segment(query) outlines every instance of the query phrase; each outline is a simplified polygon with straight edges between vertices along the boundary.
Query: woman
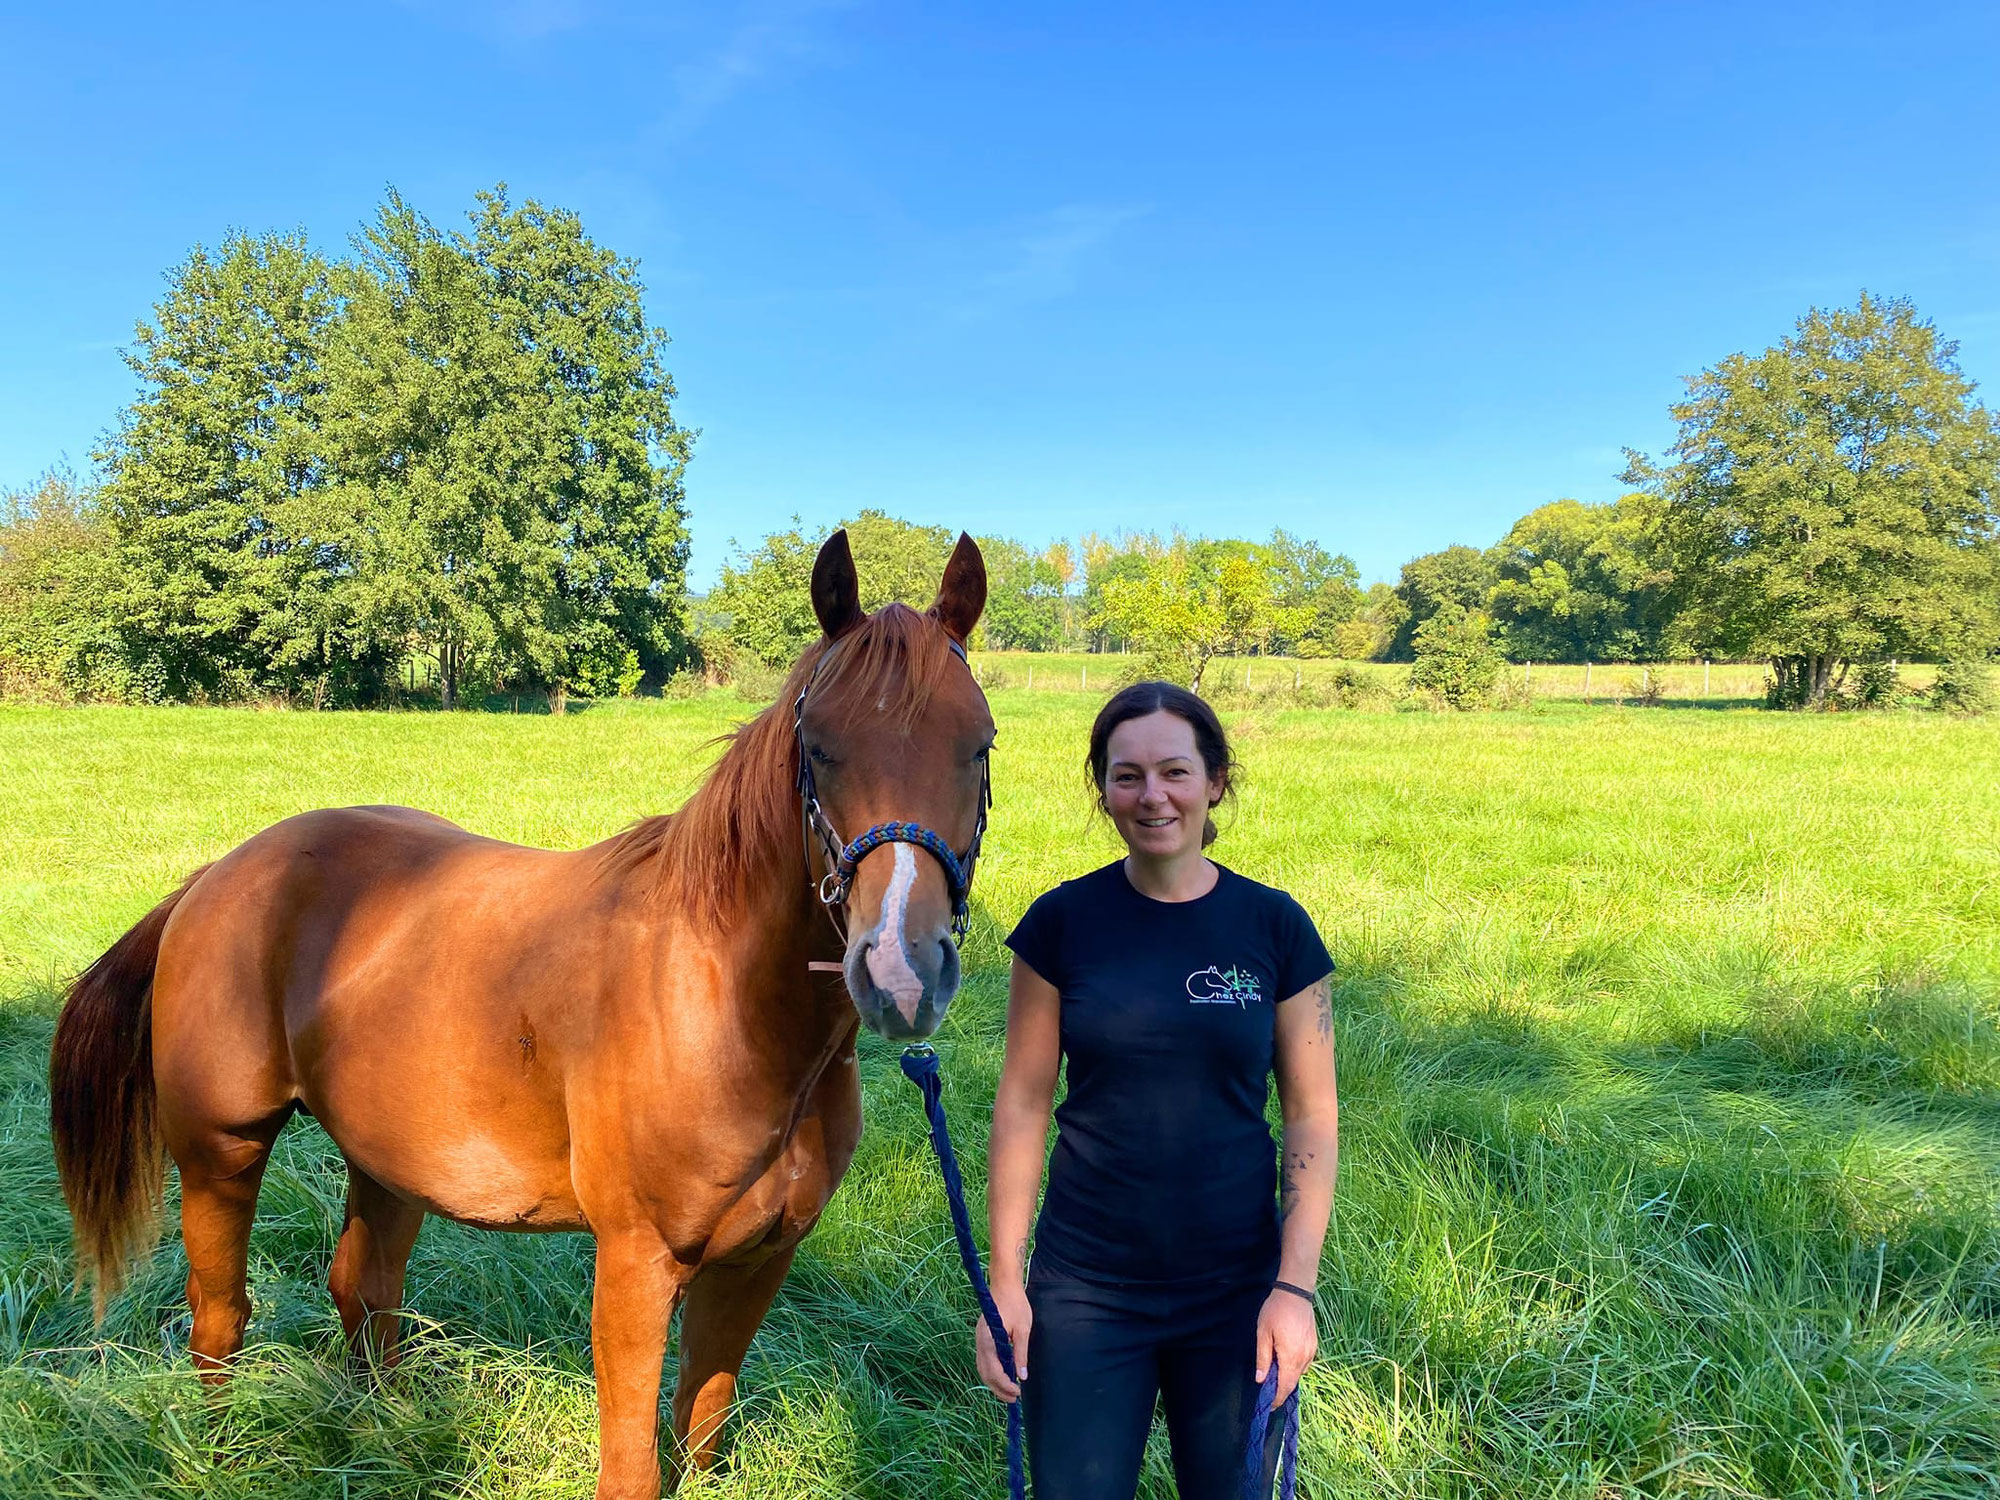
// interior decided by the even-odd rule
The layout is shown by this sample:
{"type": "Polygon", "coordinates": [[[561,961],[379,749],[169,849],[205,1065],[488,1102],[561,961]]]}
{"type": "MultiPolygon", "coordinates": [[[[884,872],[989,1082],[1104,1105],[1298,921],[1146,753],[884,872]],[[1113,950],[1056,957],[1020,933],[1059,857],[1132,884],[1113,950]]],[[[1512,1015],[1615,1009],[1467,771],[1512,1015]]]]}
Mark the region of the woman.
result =
{"type": "MultiPolygon", "coordinates": [[[[1013,1343],[1022,1385],[1007,1380],[982,1319],[976,1338],[981,1379],[1005,1402],[1022,1398],[1037,1500],[1131,1500],[1157,1396],[1163,1403],[1181,1500],[1238,1500],[1251,1419],[1262,1379],[1275,1361],[1280,1402],[1290,1398],[1316,1349],[1313,1294],[1336,1173],[1337,1107],[1327,950],[1298,902],[1208,860],[1213,808],[1230,792],[1234,762],[1215,712],[1190,691],[1150,681],[1114,695],[1093,724],[1088,767],[1101,806],[1127,845],[1125,858],[1040,896],[1014,931],[1006,1059],[997,1094],[989,1158],[993,1295],[1013,1343]],[[1031,1263],[1027,1248],[1060,1059],[1069,1078],[1031,1263]],[[1274,1070],[1284,1119],[1282,1188],[1264,1109],[1274,1070]]],[[[1283,1424],[1272,1422],[1264,1469],[1268,1488],[1283,1424]]]]}

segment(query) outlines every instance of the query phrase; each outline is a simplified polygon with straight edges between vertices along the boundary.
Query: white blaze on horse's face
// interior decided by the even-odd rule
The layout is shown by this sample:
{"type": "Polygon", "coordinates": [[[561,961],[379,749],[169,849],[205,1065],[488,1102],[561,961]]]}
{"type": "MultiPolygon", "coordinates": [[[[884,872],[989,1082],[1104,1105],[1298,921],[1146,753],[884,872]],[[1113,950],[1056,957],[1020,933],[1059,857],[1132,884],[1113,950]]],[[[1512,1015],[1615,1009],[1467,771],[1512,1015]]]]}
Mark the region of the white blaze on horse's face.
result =
{"type": "Polygon", "coordinates": [[[887,996],[906,1025],[915,1029],[926,988],[925,980],[911,964],[905,925],[910,890],[916,879],[916,853],[910,845],[899,843],[893,846],[894,868],[881,908],[881,917],[861,951],[867,975],[877,990],[887,996]]]}
{"type": "Polygon", "coordinates": [[[936,1032],[955,993],[960,979],[960,959],[950,931],[950,904],[939,899],[944,883],[931,855],[906,843],[895,843],[870,855],[857,873],[857,898],[849,908],[856,918],[843,964],[847,986],[862,1020],[873,1030],[892,1040],[919,1040],[936,1032]],[[864,876],[887,875],[877,891],[863,891],[864,876]],[[876,915],[864,926],[870,908],[876,915]]]}

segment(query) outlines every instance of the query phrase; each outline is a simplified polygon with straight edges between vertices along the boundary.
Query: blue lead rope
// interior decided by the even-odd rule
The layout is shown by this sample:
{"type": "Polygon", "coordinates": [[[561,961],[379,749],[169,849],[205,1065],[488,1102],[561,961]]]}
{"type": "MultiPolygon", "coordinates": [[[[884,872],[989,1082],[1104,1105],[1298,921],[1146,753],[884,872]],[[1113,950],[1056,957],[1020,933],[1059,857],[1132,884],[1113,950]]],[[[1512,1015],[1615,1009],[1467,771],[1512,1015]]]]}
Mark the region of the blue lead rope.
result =
{"type": "MultiPolygon", "coordinates": [[[[992,1336],[999,1363],[1011,1381],[1020,1384],[1011,1340],[992,1298],[973,1237],[961,1179],[942,1106],[940,1067],[936,1053],[926,1044],[907,1048],[901,1056],[902,1071],[921,1090],[929,1123],[930,1138],[941,1169],[961,1261],[992,1336]]],[[[1007,1405],[1008,1470],[1011,1500],[1027,1500],[1021,1399],[1007,1405]]]]}
{"type": "MultiPolygon", "coordinates": [[[[1242,1490],[1243,1500],[1262,1500],[1266,1492],[1263,1487],[1264,1459],[1269,1422],[1273,1414],[1279,1372],[1274,1359],[1263,1383],[1253,1415],[1244,1463],[1242,1490]]],[[[1297,1388],[1285,1403],[1282,1419],[1284,1423],[1282,1457],[1277,1489],[1278,1500],[1295,1500],[1297,1456],[1300,1419],[1297,1388]]]]}
{"type": "MultiPolygon", "coordinates": [[[[938,1056],[927,1044],[915,1044],[901,1054],[901,1069],[923,1094],[931,1142],[941,1169],[960,1257],[993,1340],[1000,1365],[1011,1381],[1020,1384],[1010,1337],[994,1304],[973,1237],[964,1191],[941,1100],[941,1076],[938,1056]]],[[[1244,1463],[1243,1500],[1261,1500],[1265,1447],[1277,1389],[1278,1371],[1274,1360],[1260,1391],[1253,1417],[1244,1463]]],[[[1021,1400],[1006,1405],[1010,1500],[1027,1500],[1021,1400]]],[[[1285,1424],[1278,1500],[1295,1500],[1299,1410],[1297,1390],[1286,1402],[1281,1419],[1285,1424]]]]}

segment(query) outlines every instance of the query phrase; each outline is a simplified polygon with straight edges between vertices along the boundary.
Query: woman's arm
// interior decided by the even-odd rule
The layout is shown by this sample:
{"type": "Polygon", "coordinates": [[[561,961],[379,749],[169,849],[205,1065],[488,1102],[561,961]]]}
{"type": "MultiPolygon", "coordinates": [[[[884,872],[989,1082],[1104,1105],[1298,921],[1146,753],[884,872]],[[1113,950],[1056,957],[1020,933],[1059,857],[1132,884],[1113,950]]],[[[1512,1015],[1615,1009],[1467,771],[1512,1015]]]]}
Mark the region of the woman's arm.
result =
{"type": "MultiPolygon", "coordinates": [[[[1047,1135],[1060,1057],[1059,1002],[1057,990],[1017,956],[1011,970],[1005,1060],[997,1090],[988,1157],[988,1201],[991,1254],[990,1286],[1013,1345],[1018,1372],[1025,1377],[1030,1318],[1024,1287],[1028,1240],[1044,1166],[1047,1135]]],[[[1018,1398],[1019,1388],[1000,1368],[983,1318],[977,1328],[978,1362],[982,1379],[1005,1402],[1018,1398]]]]}
{"type": "MultiPolygon", "coordinates": [[[[1276,1020],[1276,1074],[1284,1126],[1280,1170],[1281,1257],[1279,1280],[1307,1291],[1314,1291],[1332,1203],[1338,1152],[1338,1109],[1330,975],[1279,1005],[1276,1020]]],[[[1317,1350],[1313,1303],[1281,1288],[1269,1296],[1259,1322],[1257,1378],[1261,1381],[1273,1356],[1280,1366],[1278,1400],[1285,1400],[1317,1350]]]]}

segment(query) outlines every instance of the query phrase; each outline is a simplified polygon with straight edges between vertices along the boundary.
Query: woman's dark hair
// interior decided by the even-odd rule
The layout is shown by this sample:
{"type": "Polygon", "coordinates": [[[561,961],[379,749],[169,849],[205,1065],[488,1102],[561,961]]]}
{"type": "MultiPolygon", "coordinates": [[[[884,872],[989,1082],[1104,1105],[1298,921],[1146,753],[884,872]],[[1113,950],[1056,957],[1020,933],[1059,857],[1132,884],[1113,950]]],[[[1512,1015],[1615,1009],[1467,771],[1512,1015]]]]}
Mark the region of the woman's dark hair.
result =
{"type": "MultiPolygon", "coordinates": [[[[1190,725],[1208,778],[1222,780],[1223,797],[1233,796],[1238,768],[1220,721],[1211,706],[1191,691],[1166,681],[1142,681],[1125,687],[1111,697],[1097,715],[1091,731],[1086,773],[1102,807],[1108,768],[1108,740],[1113,731],[1123,722],[1161,712],[1171,713],[1190,725]]],[[[1205,819],[1201,843],[1206,847],[1217,837],[1213,816],[1205,819]]]]}

